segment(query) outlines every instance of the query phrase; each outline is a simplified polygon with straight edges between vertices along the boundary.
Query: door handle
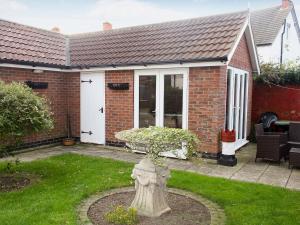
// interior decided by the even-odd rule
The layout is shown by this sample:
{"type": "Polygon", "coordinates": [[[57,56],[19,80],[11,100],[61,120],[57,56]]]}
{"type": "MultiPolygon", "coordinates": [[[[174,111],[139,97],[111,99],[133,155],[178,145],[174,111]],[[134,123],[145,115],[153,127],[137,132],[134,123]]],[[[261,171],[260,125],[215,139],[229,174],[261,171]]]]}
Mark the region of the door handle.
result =
{"type": "Polygon", "coordinates": [[[103,107],[102,107],[98,110],[102,113],[104,112],[104,111],[103,107]]]}
{"type": "Polygon", "coordinates": [[[87,131],[89,132],[83,131],[80,132],[83,134],[87,134],[92,135],[93,134],[92,131],[87,131]]]}

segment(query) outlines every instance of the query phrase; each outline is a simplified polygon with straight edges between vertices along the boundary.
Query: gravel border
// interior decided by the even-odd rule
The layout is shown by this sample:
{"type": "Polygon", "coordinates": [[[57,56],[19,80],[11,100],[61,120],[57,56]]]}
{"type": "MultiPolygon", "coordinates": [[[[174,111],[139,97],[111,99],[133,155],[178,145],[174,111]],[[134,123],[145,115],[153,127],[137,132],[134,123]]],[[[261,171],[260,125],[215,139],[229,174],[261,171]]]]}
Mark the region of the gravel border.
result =
{"type": "MultiPolygon", "coordinates": [[[[211,216],[211,225],[225,225],[226,217],[224,212],[222,208],[221,208],[215,203],[199,195],[197,195],[187,191],[172,188],[168,188],[168,192],[185,196],[197,201],[201,202],[204,206],[208,208],[209,211],[211,216]]],[[[93,225],[91,221],[89,219],[87,214],[89,209],[91,205],[100,199],[114,194],[119,193],[134,191],[134,187],[126,187],[124,188],[120,188],[114,189],[96,194],[83,201],[79,206],[77,210],[78,214],[78,221],[80,225],[93,225]]]]}

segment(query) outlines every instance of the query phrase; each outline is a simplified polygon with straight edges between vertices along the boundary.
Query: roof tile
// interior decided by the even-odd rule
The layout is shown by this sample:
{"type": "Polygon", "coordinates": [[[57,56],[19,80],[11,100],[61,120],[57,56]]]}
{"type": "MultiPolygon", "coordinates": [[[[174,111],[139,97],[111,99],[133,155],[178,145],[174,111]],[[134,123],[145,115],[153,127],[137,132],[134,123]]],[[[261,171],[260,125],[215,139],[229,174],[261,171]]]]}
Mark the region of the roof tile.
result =
{"type": "Polygon", "coordinates": [[[226,57],[229,53],[234,43],[248,16],[248,12],[238,12],[235,13],[211,16],[170,22],[110,30],[91,33],[87,33],[67,36],[60,34],[19,24],[6,21],[0,19],[0,60],[26,61],[36,63],[57,65],[58,66],[66,66],[68,53],[70,56],[70,66],[96,66],[119,65],[128,65],[150,63],[162,63],[176,61],[187,61],[215,59],[226,57]]]}
{"type": "Polygon", "coordinates": [[[254,38],[257,45],[265,45],[272,44],[277,36],[284,22],[284,21],[290,12],[292,8],[293,7],[290,7],[286,9],[282,9],[281,6],[275,6],[277,7],[273,7],[261,10],[255,11],[251,13],[251,23],[253,31],[254,38]]]}

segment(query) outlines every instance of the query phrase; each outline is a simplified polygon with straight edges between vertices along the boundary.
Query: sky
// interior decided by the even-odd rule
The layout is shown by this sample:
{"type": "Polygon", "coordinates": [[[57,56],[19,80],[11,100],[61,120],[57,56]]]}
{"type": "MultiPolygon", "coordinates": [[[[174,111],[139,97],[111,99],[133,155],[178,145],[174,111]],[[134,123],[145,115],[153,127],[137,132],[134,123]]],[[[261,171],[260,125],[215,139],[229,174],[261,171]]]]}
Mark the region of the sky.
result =
{"type": "MultiPolygon", "coordinates": [[[[0,0],[0,19],[3,19],[28,25],[49,30],[54,27],[59,27],[62,33],[67,34],[89,32],[102,30],[102,23],[106,21],[112,23],[113,28],[117,28],[168,21],[230,12],[245,10],[249,9],[254,10],[275,6],[281,4],[281,0],[47,0],[0,0]]],[[[298,17],[300,16],[300,0],[293,0],[298,17]]]]}

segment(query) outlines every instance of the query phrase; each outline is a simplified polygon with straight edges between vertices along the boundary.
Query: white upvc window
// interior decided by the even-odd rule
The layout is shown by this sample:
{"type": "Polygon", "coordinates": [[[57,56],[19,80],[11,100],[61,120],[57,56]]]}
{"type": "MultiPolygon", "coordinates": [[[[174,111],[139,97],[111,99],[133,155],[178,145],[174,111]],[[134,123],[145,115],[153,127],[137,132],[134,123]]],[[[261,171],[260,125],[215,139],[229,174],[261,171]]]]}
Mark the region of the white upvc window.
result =
{"type": "Polygon", "coordinates": [[[171,69],[161,69],[135,70],[134,85],[134,127],[136,128],[154,126],[162,126],[187,129],[188,125],[188,68],[173,68],[171,69]]]}

